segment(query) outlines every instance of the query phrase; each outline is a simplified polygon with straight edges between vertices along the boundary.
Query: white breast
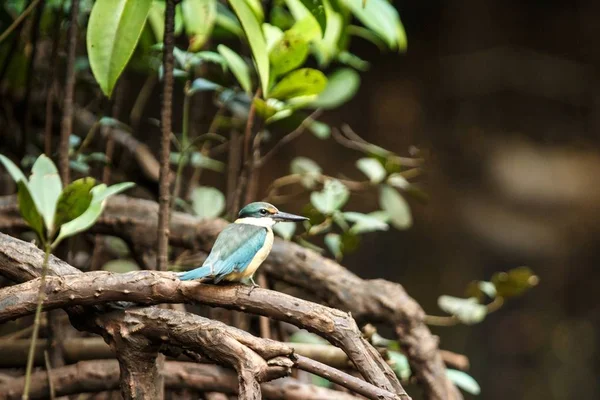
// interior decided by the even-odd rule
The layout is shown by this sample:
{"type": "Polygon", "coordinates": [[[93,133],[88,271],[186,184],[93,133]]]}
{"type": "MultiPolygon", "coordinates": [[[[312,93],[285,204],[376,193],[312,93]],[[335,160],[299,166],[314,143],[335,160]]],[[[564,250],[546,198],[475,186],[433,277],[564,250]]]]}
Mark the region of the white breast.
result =
{"type": "Polygon", "coordinates": [[[274,235],[272,229],[269,227],[267,227],[267,233],[264,244],[260,250],[256,254],[246,269],[243,273],[243,277],[248,277],[252,276],[267,257],[270,252],[271,251],[274,239],[274,235]]]}

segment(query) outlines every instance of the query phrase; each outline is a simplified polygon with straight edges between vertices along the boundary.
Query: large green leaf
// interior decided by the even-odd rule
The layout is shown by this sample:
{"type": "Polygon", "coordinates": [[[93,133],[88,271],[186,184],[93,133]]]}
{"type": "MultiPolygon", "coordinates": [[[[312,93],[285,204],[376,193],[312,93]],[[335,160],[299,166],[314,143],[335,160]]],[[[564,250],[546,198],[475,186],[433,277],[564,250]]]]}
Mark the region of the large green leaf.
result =
{"type": "Polygon", "coordinates": [[[91,69],[104,94],[110,97],[117,81],[132,55],[142,32],[150,9],[152,4],[152,0],[96,0],[91,12],[87,32],[87,48],[91,69]]]}
{"type": "Polygon", "coordinates": [[[320,192],[312,192],[310,199],[312,204],[317,210],[326,215],[330,214],[337,210],[341,209],[345,204],[349,197],[349,192],[345,185],[335,179],[330,179],[326,181],[322,191],[320,192]]]}
{"type": "Polygon", "coordinates": [[[55,229],[59,229],[63,224],[76,218],[83,214],[90,204],[92,200],[91,190],[96,183],[95,179],[89,177],[75,180],[63,190],[58,200],[55,221],[55,229]]]}
{"type": "Polygon", "coordinates": [[[327,79],[321,71],[309,68],[302,68],[286,75],[273,89],[270,96],[274,98],[282,100],[300,97],[313,96],[317,95],[323,91],[327,83],[327,79]]]}
{"type": "Polygon", "coordinates": [[[376,33],[384,40],[391,49],[405,50],[407,44],[405,32],[397,11],[387,0],[369,0],[365,2],[362,0],[341,0],[364,25],[372,30],[376,33]]]}
{"type": "Polygon", "coordinates": [[[22,217],[43,242],[46,238],[44,232],[43,220],[34,203],[25,180],[21,180],[17,183],[18,189],[18,204],[20,213],[22,217]]]}
{"type": "Polygon", "coordinates": [[[248,66],[240,56],[232,50],[226,46],[221,43],[217,48],[219,52],[225,59],[229,68],[238,81],[243,90],[247,93],[251,95],[251,84],[250,71],[248,66]]]}
{"type": "Polygon", "coordinates": [[[186,33],[189,37],[190,43],[189,47],[190,51],[199,51],[206,42],[212,31],[217,15],[217,0],[183,0],[181,4],[183,15],[183,19],[186,33]]]}
{"type": "Polygon", "coordinates": [[[228,0],[241,23],[249,43],[260,79],[263,96],[266,98],[268,94],[270,74],[269,70],[270,66],[266,43],[261,29],[260,24],[252,10],[244,0],[228,0]]]}
{"type": "Polygon", "coordinates": [[[405,199],[393,188],[387,185],[382,185],[380,192],[380,204],[383,210],[386,211],[390,218],[392,225],[398,229],[408,229],[412,224],[412,218],[409,206],[405,199]]]}
{"type": "Polygon", "coordinates": [[[438,298],[438,305],[440,308],[448,313],[453,315],[465,324],[471,325],[483,321],[487,313],[486,305],[479,304],[476,298],[460,298],[452,296],[443,295],[438,298]]]}
{"type": "Polygon", "coordinates": [[[342,68],[329,75],[328,78],[327,85],[315,101],[311,103],[311,107],[325,109],[332,109],[340,106],[353,98],[360,86],[360,75],[352,69],[348,68],[342,68]]]}
{"type": "Polygon", "coordinates": [[[447,369],[446,372],[447,377],[457,386],[466,392],[475,395],[479,395],[481,391],[479,384],[471,376],[466,373],[462,371],[451,369],[447,369]]]}
{"type": "Polygon", "coordinates": [[[326,246],[336,259],[340,261],[343,256],[341,235],[334,233],[327,233],[324,238],[324,242],[326,246]]]}
{"type": "Polygon", "coordinates": [[[32,168],[31,174],[28,186],[32,198],[38,211],[41,215],[44,221],[47,231],[51,234],[54,230],[54,221],[58,199],[62,191],[62,183],[56,167],[50,158],[42,154],[37,159],[32,168]]]}
{"type": "Polygon", "coordinates": [[[309,49],[309,44],[304,38],[293,31],[286,31],[283,36],[273,47],[269,55],[272,67],[272,72],[273,76],[277,76],[282,75],[302,65],[305,61],[308,55],[309,49]]]}
{"type": "Polygon", "coordinates": [[[63,224],[61,228],[58,236],[52,244],[54,248],[64,239],[86,230],[94,224],[101,214],[106,200],[110,196],[114,195],[126,190],[135,184],[131,182],[124,182],[107,187],[105,184],[101,184],[95,187],[91,190],[93,198],[88,208],[78,217],[70,221],[63,224]]]}
{"type": "Polygon", "coordinates": [[[191,196],[193,210],[196,215],[202,218],[214,218],[221,215],[225,208],[225,197],[222,192],[215,188],[211,187],[205,187],[201,186],[194,189],[191,196]]]}
{"type": "Polygon", "coordinates": [[[23,181],[27,183],[27,180],[25,176],[17,165],[13,163],[10,159],[0,154],[0,161],[4,166],[15,182],[16,183],[23,181]]]}

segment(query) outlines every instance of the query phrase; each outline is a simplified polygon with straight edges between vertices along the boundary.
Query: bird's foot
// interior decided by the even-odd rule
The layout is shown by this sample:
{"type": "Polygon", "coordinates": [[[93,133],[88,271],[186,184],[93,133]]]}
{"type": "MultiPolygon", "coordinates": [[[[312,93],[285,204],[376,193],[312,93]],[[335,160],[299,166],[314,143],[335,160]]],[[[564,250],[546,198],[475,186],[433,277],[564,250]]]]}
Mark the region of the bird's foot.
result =
{"type": "Polygon", "coordinates": [[[256,289],[258,287],[260,287],[260,285],[259,285],[254,281],[253,277],[250,277],[249,279],[251,283],[251,288],[249,294],[250,296],[254,289],[256,289]]]}

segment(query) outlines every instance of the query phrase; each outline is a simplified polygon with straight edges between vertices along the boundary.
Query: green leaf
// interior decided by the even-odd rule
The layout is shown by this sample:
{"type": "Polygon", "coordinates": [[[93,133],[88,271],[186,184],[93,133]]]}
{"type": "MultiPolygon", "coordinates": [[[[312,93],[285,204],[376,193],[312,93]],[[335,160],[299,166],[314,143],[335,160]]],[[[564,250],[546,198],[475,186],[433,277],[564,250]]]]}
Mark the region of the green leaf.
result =
{"type": "Polygon", "coordinates": [[[263,8],[261,2],[261,0],[245,0],[247,5],[248,5],[254,14],[257,20],[261,23],[264,21],[264,13],[263,8]]]}
{"type": "Polygon", "coordinates": [[[361,158],[356,163],[357,168],[362,172],[370,179],[371,183],[380,183],[384,179],[386,175],[386,171],[382,164],[377,160],[373,158],[361,158]]]}
{"type": "Polygon", "coordinates": [[[0,161],[6,169],[12,178],[16,183],[23,181],[27,184],[27,180],[25,176],[17,165],[13,163],[10,159],[5,156],[0,154],[0,161]]]}
{"type": "Polygon", "coordinates": [[[327,85],[315,101],[309,105],[314,108],[329,109],[337,108],[352,99],[359,89],[360,83],[360,77],[357,72],[349,68],[343,68],[337,70],[328,77],[327,85]]]}
{"type": "Polygon", "coordinates": [[[412,373],[407,357],[403,354],[397,351],[388,351],[388,356],[391,362],[391,367],[394,372],[398,378],[403,381],[407,381],[411,376],[412,373]]]}
{"type": "Polygon", "coordinates": [[[318,23],[321,29],[324,34],[326,29],[327,24],[325,8],[323,4],[323,0],[300,0],[306,8],[314,17],[318,23]]]}
{"type": "Polygon", "coordinates": [[[531,269],[527,267],[519,267],[505,272],[501,272],[493,274],[491,281],[494,285],[497,292],[497,296],[507,298],[518,296],[535,286],[539,283],[539,277],[535,275],[531,269]]]}
{"type": "Polygon", "coordinates": [[[495,285],[493,283],[485,281],[471,281],[467,286],[465,293],[467,297],[472,297],[477,298],[481,303],[484,299],[484,297],[486,294],[489,298],[494,299],[497,293],[495,285]]]}
{"type": "Polygon", "coordinates": [[[457,386],[466,392],[475,395],[479,395],[481,391],[479,384],[471,376],[466,373],[462,371],[451,369],[447,369],[446,372],[447,377],[457,386]]]}
{"type": "Polygon", "coordinates": [[[124,182],[107,187],[105,184],[101,184],[95,187],[91,190],[93,196],[90,205],[85,212],[78,217],[70,221],[63,224],[57,237],[52,244],[53,249],[64,239],[86,230],[94,224],[102,212],[106,199],[111,196],[126,190],[136,184],[129,182],[124,182]]]}
{"type": "Polygon", "coordinates": [[[315,43],[315,54],[320,66],[325,68],[333,59],[340,50],[340,40],[344,31],[345,31],[346,19],[339,13],[335,11],[327,0],[322,0],[325,6],[327,18],[327,26],[323,38],[316,41],[315,43]]]}
{"type": "Polygon", "coordinates": [[[198,64],[204,62],[209,62],[221,65],[222,69],[225,71],[227,67],[227,63],[223,56],[218,53],[211,51],[202,51],[192,55],[190,62],[193,64],[198,64]]]}
{"type": "Polygon", "coordinates": [[[222,86],[206,79],[202,78],[198,78],[193,81],[191,86],[188,92],[188,95],[191,95],[197,92],[202,91],[213,91],[222,88],[222,86]]]}
{"type": "Polygon", "coordinates": [[[204,46],[212,31],[217,15],[217,0],[183,0],[181,4],[183,15],[183,19],[186,33],[189,37],[190,42],[189,46],[189,50],[194,52],[199,50],[204,46]]]}
{"type": "Polygon", "coordinates": [[[90,191],[96,183],[95,179],[89,177],[80,179],[74,181],[63,190],[58,200],[55,219],[54,223],[55,229],[59,229],[63,224],[76,218],[83,214],[90,204],[93,196],[90,191]]]}
{"type": "Polygon", "coordinates": [[[336,260],[340,260],[343,256],[342,249],[342,242],[340,234],[330,233],[325,235],[324,242],[326,246],[329,250],[334,256],[336,260]]]}
{"type": "Polygon", "coordinates": [[[389,229],[388,224],[375,216],[370,215],[356,212],[344,212],[343,215],[346,220],[355,223],[350,230],[351,233],[356,234],[377,231],[385,231],[389,229]]]}
{"type": "Polygon", "coordinates": [[[155,38],[157,42],[163,42],[164,38],[164,25],[165,3],[160,1],[154,0],[151,5],[148,15],[147,19],[150,26],[154,34],[155,38]]]}
{"type": "Polygon", "coordinates": [[[124,259],[115,259],[117,260],[112,260],[108,262],[102,266],[102,270],[111,272],[116,273],[124,273],[141,270],[138,264],[133,261],[124,259]]]}
{"type": "Polygon", "coordinates": [[[273,230],[280,236],[284,239],[286,240],[290,240],[294,234],[296,228],[296,224],[292,222],[280,222],[273,226],[273,230]]]}
{"type": "Polygon", "coordinates": [[[38,211],[41,215],[44,221],[48,233],[54,232],[54,221],[58,199],[62,191],[62,182],[55,166],[51,159],[42,154],[37,159],[32,168],[31,174],[28,186],[30,193],[38,211]]]}
{"type": "Polygon", "coordinates": [[[339,181],[335,179],[330,179],[326,181],[322,191],[320,192],[313,192],[310,197],[311,203],[317,210],[326,215],[332,214],[333,212],[342,208],[349,198],[349,192],[345,185],[344,185],[339,181]]]}
{"type": "Polygon", "coordinates": [[[196,215],[203,219],[214,218],[222,214],[225,208],[225,197],[222,192],[215,188],[201,186],[194,189],[191,196],[193,210],[196,215]]]}
{"type": "Polygon", "coordinates": [[[305,157],[298,157],[293,159],[290,166],[290,172],[293,174],[298,174],[303,175],[301,183],[302,182],[303,186],[310,189],[314,186],[318,179],[321,175],[322,171],[320,167],[317,163],[310,159],[305,157]]]}
{"type": "Polygon", "coordinates": [[[251,48],[256,67],[261,83],[263,97],[267,98],[268,94],[270,74],[269,69],[269,58],[265,40],[259,23],[254,13],[244,0],[228,0],[241,23],[251,48]]]}
{"type": "Polygon", "coordinates": [[[17,182],[18,190],[18,201],[19,211],[22,217],[38,236],[38,237],[43,243],[46,239],[44,233],[44,227],[43,220],[34,203],[25,180],[21,180],[17,182]]]}
{"type": "Polygon", "coordinates": [[[216,25],[224,30],[233,34],[236,36],[241,37],[243,36],[244,32],[238,20],[234,14],[224,5],[218,1],[217,6],[217,10],[216,25]]]}
{"type": "Polygon", "coordinates": [[[391,224],[398,229],[408,229],[412,224],[412,217],[409,206],[405,199],[393,188],[387,185],[382,185],[380,191],[380,206],[390,217],[391,224]]]}
{"type": "Polygon", "coordinates": [[[91,12],[87,32],[87,48],[91,69],[104,94],[110,97],[117,81],[132,55],[134,51],[143,29],[152,4],[152,0],[96,0],[91,12]]]}
{"type": "Polygon", "coordinates": [[[469,298],[467,299],[444,295],[443,295],[438,298],[438,306],[444,311],[457,317],[463,324],[471,325],[483,321],[487,313],[487,310],[485,305],[480,304],[476,298],[469,298]]]}
{"type": "Polygon", "coordinates": [[[360,71],[367,71],[370,67],[370,63],[356,55],[347,51],[341,51],[337,56],[337,61],[353,68],[360,71]]]}
{"type": "Polygon", "coordinates": [[[323,91],[327,84],[327,79],[321,71],[309,68],[303,68],[287,74],[278,84],[276,84],[271,93],[271,97],[282,100],[298,97],[311,96],[317,95],[323,91]]]}
{"type": "Polygon", "coordinates": [[[269,55],[272,68],[272,73],[274,77],[282,75],[302,65],[308,56],[309,48],[308,42],[304,40],[304,38],[292,31],[286,31],[283,36],[273,47],[269,55]]]}
{"type": "Polygon", "coordinates": [[[262,28],[266,43],[267,50],[270,54],[274,46],[283,38],[284,32],[278,27],[267,23],[263,23],[262,28]]]}
{"type": "Polygon", "coordinates": [[[405,32],[397,11],[394,6],[385,0],[368,0],[365,5],[362,0],[341,0],[364,25],[373,31],[385,41],[389,48],[404,51],[407,45],[406,36],[405,32]]]}
{"type": "Polygon", "coordinates": [[[219,52],[225,59],[227,63],[229,68],[238,81],[243,90],[251,96],[251,84],[250,71],[248,66],[240,56],[232,50],[226,46],[221,43],[217,48],[219,52]]]}

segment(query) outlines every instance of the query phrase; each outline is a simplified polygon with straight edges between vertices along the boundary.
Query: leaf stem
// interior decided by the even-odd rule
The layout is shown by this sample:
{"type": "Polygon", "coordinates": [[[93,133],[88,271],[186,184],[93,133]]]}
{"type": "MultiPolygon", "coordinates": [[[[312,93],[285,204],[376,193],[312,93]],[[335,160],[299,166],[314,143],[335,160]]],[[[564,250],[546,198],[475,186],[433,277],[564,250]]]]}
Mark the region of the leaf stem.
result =
{"type": "Polygon", "coordinates": [[[46,277],[48,266],[48,262],[51,251],[51,244],[45,244],[44,247],[45,251],[39,288],[32,335],[29,350],[25,378],[25,382],[22,400],[29,400],[29,391],[32,371],[35,354],[36,343],[39,331],[41,313],[44,296],[46,277]]]}

